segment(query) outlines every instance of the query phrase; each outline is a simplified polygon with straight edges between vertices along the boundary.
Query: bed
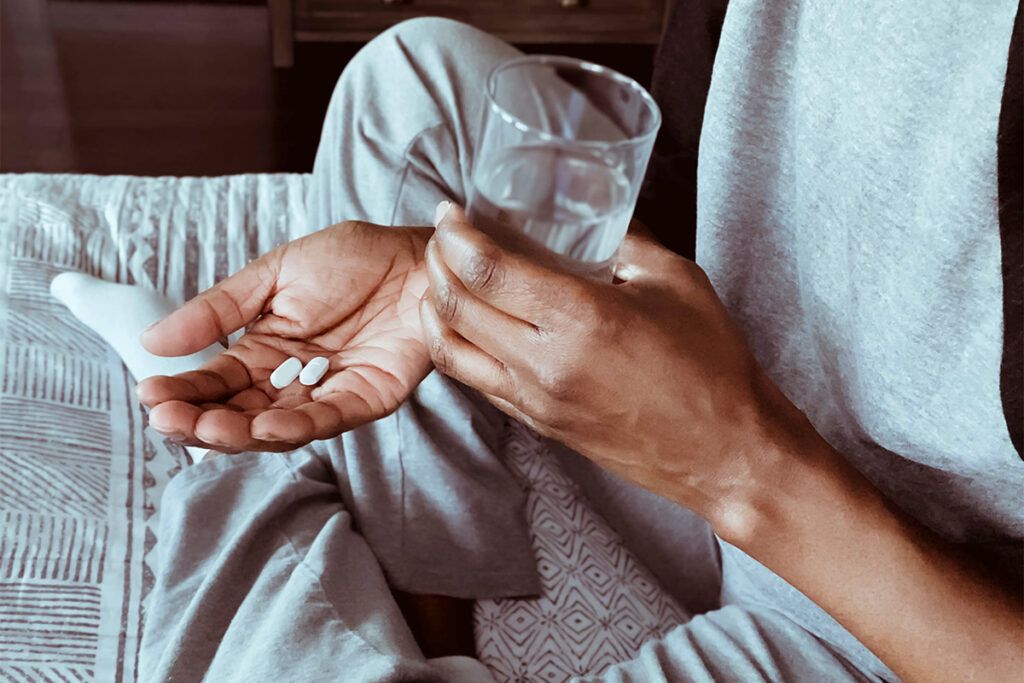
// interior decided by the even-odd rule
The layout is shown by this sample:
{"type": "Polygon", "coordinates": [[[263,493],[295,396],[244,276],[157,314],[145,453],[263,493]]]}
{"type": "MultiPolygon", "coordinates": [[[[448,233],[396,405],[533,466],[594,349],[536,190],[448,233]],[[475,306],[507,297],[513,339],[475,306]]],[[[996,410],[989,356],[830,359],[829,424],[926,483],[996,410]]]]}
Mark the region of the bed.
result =
{"type": "MultiPolygon", "coordinates": [[[[236,269],[253,257],[307,231],[303,202],[308,176],[259,174],[211,178],[154,178],[59,175],[0,175],[0,364],[0,681],[136,681],[139,643],[153,577],[148,560],[159,542],[156,532],[162,488],[189,462],[183,450],[146,427],[145,415],[133,395],[134,380],[111,349],[48,294],[49,281],[60,272],[77,269],[111,281],[142,284],[184,301],[236,269]]],[[[480,601],[475,610],[477,653],[498,681],[564,681],[577,674],[596,673],[635,654],[643,642],[686,620],[685,614],[591,508],[538,438],[512,421],[502,442],[507,464],[528,489],[528,511],[544,594],[537,599],[480,601]]]]}

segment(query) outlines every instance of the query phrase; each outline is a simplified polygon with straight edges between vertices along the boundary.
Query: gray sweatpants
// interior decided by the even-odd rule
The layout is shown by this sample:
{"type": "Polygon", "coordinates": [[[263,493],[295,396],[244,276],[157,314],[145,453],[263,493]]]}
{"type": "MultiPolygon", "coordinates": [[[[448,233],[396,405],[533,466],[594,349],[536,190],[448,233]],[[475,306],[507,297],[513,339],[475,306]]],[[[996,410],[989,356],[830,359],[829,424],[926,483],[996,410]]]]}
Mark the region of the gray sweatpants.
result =
{"type": "MultiPolygon", "coordinates": [[[[371,681],[434,680],[439,677],[422,657],[391,597],[388,585],[408,591],[478,598],[530,594],[539,589],[518,487],[494,456],[501,417],[470,391],[434,373],[396,414],[338,438],[285,455],[259,454],[212,458],[181,473],[170,483],[162,501],[157,582],[148,608],[141,656],[143,680],[280,681],[371,681]]],[[[440,199],[465,200],[486,74],[496,64],[519,53],[485,33],[446,20],[424,19],[402,23],[373,40],[348,65],[338,84],[325,121],[308,204],[313,229],[351,218],[387,225],[428,225],[440,199]]],[[[767,608],[730,605],[706,612],[644,647],[638,659],[620,664],[600,676],[605,681],[714,680],[836,681],[869,679],[832,648],[782,614],[767,608]]],[[[624,534],[626,542],[688,607],[706,607],[717,603],[717,562],[709,530],[689,512],[629,491],[625,483],[601,479],[578,462],[574,468],[595,503],[624,534]],[[644,517],[672,520],[680,552],[643,535],[644,517]]]]}

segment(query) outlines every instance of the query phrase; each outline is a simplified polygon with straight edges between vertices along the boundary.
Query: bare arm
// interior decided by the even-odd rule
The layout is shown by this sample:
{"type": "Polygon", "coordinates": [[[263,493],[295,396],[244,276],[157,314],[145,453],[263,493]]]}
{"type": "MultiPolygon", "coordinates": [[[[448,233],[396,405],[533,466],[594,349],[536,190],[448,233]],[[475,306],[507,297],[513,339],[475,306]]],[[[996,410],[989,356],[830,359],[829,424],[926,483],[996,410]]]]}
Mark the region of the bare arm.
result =
{"type": "Polygon", "coordinates": [[[763,372],[701,269],[644,238],[628,237],[617,274],[622,284],[597,283],[554,272],[500,249],[469,224],[456,206],[447,211],[427,248],[428,296],[421,305],[421,317],[436,367],[485,393],[496,406],[617,473],[706,517],[719,535],[749,553],[820,604],[907,681],[1021,680],[1024,671],[1024,624],[1019,597],[958,557],[955,549],[889,506],[881,495],[815,432],[807,420],[763,372]]]}
{"type": "Polygon", "coordinates": [[[1020,595],[959,554],[957,549],[891,506],[872,485],[852,469],[808,426],[795,426],[784,441],[764,445],[773,452],[777,469],[761,476],[771,478],[745,505],[735,525],[719,524],[721,533],[816,601],[907,681],[1010,681],[1024,678],[1024,628],[1020,595]]]}

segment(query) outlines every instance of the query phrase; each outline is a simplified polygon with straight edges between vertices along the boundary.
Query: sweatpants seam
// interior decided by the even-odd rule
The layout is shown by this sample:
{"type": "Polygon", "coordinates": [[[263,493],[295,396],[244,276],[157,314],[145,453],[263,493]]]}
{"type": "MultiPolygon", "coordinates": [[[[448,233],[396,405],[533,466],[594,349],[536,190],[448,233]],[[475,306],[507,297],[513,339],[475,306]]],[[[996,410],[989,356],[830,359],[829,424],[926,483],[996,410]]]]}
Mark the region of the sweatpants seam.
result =
{"type": "Polygon", "coordinates": [[[271,521],[275,531],[285,542],[294,559],[296,569],[300,568],[310,575],[316,587],[319,599],[328,606],[335,619],[348,631],[374,652],[388,659],[397,659],[394,655],[381,650],[363,637],[359,630],[351,626],[336,607],[334,601],[330,599],[318,573],[306,562],[306,555],[299,552],[290,536],[275,519],[271,521]]]}
{"type": "MultiPolygon", "coordinates": [[[[400,512],[399,519],[399,557],[404,561],[406,557],[406,536],[407,496],[406,477],[404,463],[404,450],[405,446],[400,421],[401,406],[393,413],[397,440],[397,455],[400,478],[399,487],[400,512]]],[[[410,152],[423,136],[434,130],[445,127],[444,121],[422,129],[411,140],[403,151],[401,156],[403,163],[394,197],[392,213],[389,219],[389,224],[394,225],[400,205],[400,201],[411,165],[409,158],[410,152]]]]}
{"type": "Polygon", "coordinates": [[[401,155],[402,172],[399,176],[394,198],[392,212],[388,220],[389,225],[394,225],[400,206],[400,199],[406,183],[411,164],[409,158],[410,152],[423,136],[439,128],[445,128],[447,124],[444,122],[440,122],[422,129],[413,137],[404,149],[401,155]]]}
{"type": "MultiPolygon", "coordinates": [[[[343,617],[334,602],[329,596],[317,572],[307,562],[307,554],[300,553],[289,534],[283,529],[276,517],[270,520],[276,533],[283,538],[295,560],[296,569],[301,568],[311,575],[321,601],[327,604],[335,618],[347,631],[351,633],[370,649],[379,655],[391,661],[398,659],[394,654],[383,651],[369,641],[343,617]]],[[[292,462],[285,458],[278,458],[273,461],[279,463],[291,474],[293,480],[297,482],[299,477],[292,462]]],[[[349,517],[349,527],[351,531],[352,514],[339,502],[340,511],[349,517]]],[[[336,511],[321,525],[321,530],[336,516],[336,511]]],[[[294,503],[298,498],[294,495],[289,503],[294,503]]]]}

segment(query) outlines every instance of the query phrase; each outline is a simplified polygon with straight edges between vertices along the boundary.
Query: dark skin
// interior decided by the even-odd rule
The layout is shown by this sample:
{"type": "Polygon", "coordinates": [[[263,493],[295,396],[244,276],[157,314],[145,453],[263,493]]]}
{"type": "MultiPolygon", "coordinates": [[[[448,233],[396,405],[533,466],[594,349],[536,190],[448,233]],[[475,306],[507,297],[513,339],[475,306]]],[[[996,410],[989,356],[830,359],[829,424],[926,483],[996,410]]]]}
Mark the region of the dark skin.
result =
{"type": "Polygon", "coordinates": [[[183,355],[253,320],[254,346],[239,343],[224,353],[232,358],[183,379],[153,378],[140,385],[140,396],[152,409],[153,426],[214,447],[286,449],[387,414],[402,400],[397,389],[413,387],[431,365],[478,390],[500,409],[626,478],[706,517],[717,534],[752,555],[824,607],[907,681],[1017,680],[1024,669],[1024,620],[1018,596],[963,559],[956,549],[895,509],[825,441],[761,369],[701,268],[643,237],[627,236],[616,269],[617,283],[588,280],[549,268],[500,247],[471,226],[458,206],[444,206],[434,235],[413,231],[400,243],[367,238],[374,229],[335,227],[261,259],[192,302],[148,332],[143,344],[156,353],[183,355]],[[332,355],[332,385],[310,393],[266,388],[265,378],[288,349],[302,354],[309,343],[332,355]],[[398,344],[369,364],[383,374],[359,373],[367,383],[352,385],[335,378],[363,366],[346,364],[351,352],[392,337],[398,344]],[[237,411],[229,405],[255,384],[267,403],[237,411]],[[362,258],[375,254],[381,262],[358,275],[352,250],[362,258]],[[358,285],[357,278],[403,284],[396,289],[358,285]],[[255,319],[263,312],[287,321],[274,328],[255,319]],[[371,378],[385,375],[397,380],[374,385],[371,378]],[[408,250],[384,259],[387,247],[408,250]],[[317,297],[307,308],[298,293],[317,297]],[[325,279],[334,271],[345,286],[325,279]],[[311,405],[329,399],[331,408],[311,405]],[[410,301],[420,315],[409,315],[410,301]]]}
{"type": "Polygon", "coordinates": [[[242,326],[248,331],[220,357],[199,370],[172,377],[152,377],[138,384],[139,399],[150,408],[150,426],[184,443],[206,446],[224,452],[292,450],[315,439],[329,438],[393,412],[432,367],[420,329],[418,305],[427,285],[422,253],[432,231],[423,228],[381,229],[361,222],[345,222],[279,247],[199,296],[143,334],[142,344],[156,355],[182,355],[204,348],[242,326]],[[269,385],[270,373],[291,355],[307,362],[317,356],[328,356],[331,368],[317,387],[307,387],[295,382],[280,391],[269,385]]]}

